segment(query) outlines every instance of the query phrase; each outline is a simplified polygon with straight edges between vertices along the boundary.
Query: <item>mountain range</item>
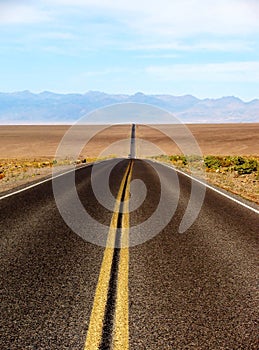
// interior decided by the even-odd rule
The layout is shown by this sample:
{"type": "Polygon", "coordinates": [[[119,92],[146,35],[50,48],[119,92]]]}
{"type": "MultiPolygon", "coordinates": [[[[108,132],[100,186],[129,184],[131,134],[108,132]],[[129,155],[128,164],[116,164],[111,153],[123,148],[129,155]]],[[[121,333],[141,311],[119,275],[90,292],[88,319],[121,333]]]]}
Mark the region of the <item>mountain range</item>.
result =
{"type": "MultiPolygon", "coordinates": [[[[255,99],[249,102],[245,102],[238,98],[233,96],[224,97],[217,99],[199,99],[191,95],[177,96],[161,94],[149,95],[139,92],[133,95],[119,94],[108,94],[96,91],[90,91],[84,94],[62,94],[45,91],[37,94],[27,91],[10,93],[0,93],[0,124],[60,124],[68,124],[72,123],[93,110],[113,104],[124,103],[143,103],[155,106],[166,110],[172,113],[180,120],[185,123],[234,123],[259,122],[259,99],[255,99]]],[[[122,117],[122,120],[112,120],[102,121],[107,123],[126,122],[122,117]]],[[[153,119],[152,123],[158,123],[162,121],[153,119]]]]}

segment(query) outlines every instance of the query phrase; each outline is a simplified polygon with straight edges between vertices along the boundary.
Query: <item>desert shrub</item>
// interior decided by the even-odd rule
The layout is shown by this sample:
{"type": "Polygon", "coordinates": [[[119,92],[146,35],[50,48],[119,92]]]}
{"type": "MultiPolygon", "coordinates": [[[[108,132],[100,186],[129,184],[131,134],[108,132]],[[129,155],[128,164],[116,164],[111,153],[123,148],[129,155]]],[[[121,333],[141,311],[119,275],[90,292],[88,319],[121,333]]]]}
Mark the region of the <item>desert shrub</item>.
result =
{"type": "Polygon", "coordinates": [[[182,161],[183,165],[187,165],[187,159],[184,155],[182,158],[182,161]]]}
{"type": "Polygon", "coordinates": [[[239,175],[244,174],[250,174],[253,172],[258,170],[258,163],[255,159],[238,156],[233,157],[231,156],[222,157],[218,156],[208,156],[204,158],[204,160],[205,164],[208,169],[215,170],[220,168],[224,168],[224,171],[229,171],[236,170],[239,175]]]}
{"type": "Polygon", "coordinates": [[[204,158],[204,162],[207,168],[212,169],[218,169],[221,165],[221,161],[220,157],[212,156],[209,155],[204,158]]]}
{"type": "Polygon", "coordinates": [[[187,160],[186,156],[182,155],[171,155],[170,157],[169,155],[169,160],[172,162],[183,163],[181,164],[185,165],[187,164],[187,160]]]}
{"type": "Polygon", "coordinates": [[[221,162],[221,166],[224,167],[230,167],[234,165],[235,164],[233,160],[233,157],[229,156],[225,156],[227,157],[222,157],[221,162]]]}
{"type": "Polygon", "coordinates": [[[246,163],[246,159],[244,157],[238,156],[233,158],[234,162],[234,164],[238,166],[242,165],[246,163]]]}
{"type": "Polygon", "coordinates": [[[45,161],[41,163],[42,168],[43,167],[50,166],[50,162],[49,161],[45,161]]]}
{"type": "Polygon", "coordinates": [[[238,172],[239,175],[246,174],[251,174],[253,172],[257,171],[258,167],[258,162],[254,159],[248,159],[243,162],[241,162],[241,164],[236,165],[234,169],[238,172]]]}
{"type": "Polygon", "coordinates": [[[259,163],[258,159],[252,157],[238,156],[214,156],[210,155],[203,157],[196,155],[191,155],[187,156],[181,155],[169,155],[171,156],[163,155],[158,156],[152,157],[160,161],[169,161],[179,166],[191,164],[194,167],[200,166],[203,161],[206,167],[210,171],[216,171],[222,173],[236,171],[238,175],[249,174],[256,172],[258,173],[256,180],[259,176],[259,163]]]}
{"type": "Polygon", "coordinates": [[[180,156],[178,155],[170,155],[169,158],[170,161],[175,162],[179,160],[180,158],[180,156]]]}
{"type": "Polygon", "coordinates": [[[41,163],[37,161],[34,161],[32,164],[33,167],[36,168],[41,168],[41,163]]]}

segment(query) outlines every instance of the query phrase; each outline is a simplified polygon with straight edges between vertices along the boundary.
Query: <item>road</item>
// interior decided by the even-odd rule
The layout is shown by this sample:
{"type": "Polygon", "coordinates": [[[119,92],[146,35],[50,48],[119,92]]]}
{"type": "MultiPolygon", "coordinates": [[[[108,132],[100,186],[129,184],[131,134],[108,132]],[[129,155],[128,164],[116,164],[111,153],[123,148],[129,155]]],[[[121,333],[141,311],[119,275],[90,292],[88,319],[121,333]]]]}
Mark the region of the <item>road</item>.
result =
{"type": "MultiPolygon", "coordinates": [[[[119,201],[114,203],[114,211],[107,209],[96,199],[91,183],[92,165],[76,170],[76,186],[80,200],[87,211],[97,222],[106,226],[111,245],[104,247],[87,242],[76,234],[66,225],[57,208],[50,181],[0,200],[1,234],[1,308],[0,317],[1,331],[0,350],[54,349],[144,349],[207,349],[257,349],[258,289],[257,283],[258,231],[259,215],[208,188],[198,218],[185,234],[177,233],[189,199],[191,190],[191,179],[182,174],[172,175],[176,171],[162,165],[135,159],[122,159],[118,164],[115,159],[97,164],[96,180],[102,181],[103,174],[111,168],[110,190],[119,201]],[[167,182],[167,200],[173,202],[177,199],[175,188],[179,180],[180,194],[175,215],[153,238],[140,245],[128,248],[126,243],[131,241],[130,228],[139,226],[139,238],[148,234],[140,224],[153,215],[159,202],[161,186],[160,180],[167,182]],[[144,180],[148,194],[140,207],[129,214],[126,200],[130,198],[130,182],[136,179],[144,180]],[[119,206],[124,208],[125,213],[118,213],[119,206]]],[[[66,185],[67,174],[57,178],[65,202],[72,202],[70,189],[66,185]]],[[[98,235],[98,224],[94,228],[82,222],[86,235],[98,235]]]]}
{"type": "Polygon", "coordinates": [[[130,154],[129,154],[132,159],[136,158],[136,145],[135,141],[136,131],[136,125],[134,124],[132,124],[131,132],[130,149],[130,154]]]}

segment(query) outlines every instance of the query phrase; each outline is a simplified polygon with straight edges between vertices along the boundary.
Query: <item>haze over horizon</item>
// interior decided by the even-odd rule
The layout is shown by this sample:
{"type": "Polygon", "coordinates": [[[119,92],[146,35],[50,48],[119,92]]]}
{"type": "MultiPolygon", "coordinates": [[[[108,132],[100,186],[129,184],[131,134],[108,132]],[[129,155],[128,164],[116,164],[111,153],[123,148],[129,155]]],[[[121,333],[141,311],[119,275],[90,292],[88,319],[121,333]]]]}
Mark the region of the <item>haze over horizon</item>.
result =
{"type": "Polygon", "coordinates": [[[149,95],[139,92],[132,95],[120,94],[109,94],[97,91],[92,91],[82,94],[58,94],[46,91],[38,94],[31,93],[29,90],[13,93],[0,93],[0,125],[10,124],[14,125],[19,124],[68,124],[73,123],[79,120],[92,124],[97,122],[103,124],[130,122],[133,117],[136,123],[146,124],[161,123],[171,124],[176,122],[189,123],[246,123],[259,122],[259,99],[255,99],[249,102],[245,102],[235,96],[224,97],[217,99],[199,99],[192,95],[176,96],[165,94],[149,95]]]}
{"type": "Polygon", "coordinates": [[[104,91],[108,94],[135,94],[138,90],[147,94],[192,95],[200,99],[228,96],[235,96],[245,101],[250,101],[258,98],[259,66],[259,2],[255,0],[220,0],[214,3],[202,0],[161,1],[150,0],[113,2],[106,0],[40,0],[36,2],[29,0],[0,1],[0,45],[1,49],[0,64],[0,91],[9,92],[29,90],[35,93],[50,91],[58,93],[84,93],[88,91],[104,91]]]}
{"type": "Polygon", "coordinates": [[[217,97],[207,96],[199,97],[193,94],[188,93],[188,92],[180,94],[165,93],[158,92],[156,93],[148,93],[145,91],[134,91],[131,93],[127,93],[119,91],[111,93],[103,90],[87,90],[79,92],[73,91],[61,92],[63,91],[43,90],[36,91],[28,89],[23,90],[3,91],[0,91],[0,94],[13,95],[17,94],[18,95],[26,94],[39,95],[45,95],[49,94],[66,96],[64,95],[79,95],[96,94],[100,94],[116,96],[134,96],[138,95],[155,96],[171,96],[179,98],[187,97],[188,96],[193,97],[200,100],[218,100],[228,98],[232,98],[240,100],[245,103],[248,103],[259,100],[259,96],[251,99],[246,99],[238,96],[232,95],[222,95],[217,97]]]}

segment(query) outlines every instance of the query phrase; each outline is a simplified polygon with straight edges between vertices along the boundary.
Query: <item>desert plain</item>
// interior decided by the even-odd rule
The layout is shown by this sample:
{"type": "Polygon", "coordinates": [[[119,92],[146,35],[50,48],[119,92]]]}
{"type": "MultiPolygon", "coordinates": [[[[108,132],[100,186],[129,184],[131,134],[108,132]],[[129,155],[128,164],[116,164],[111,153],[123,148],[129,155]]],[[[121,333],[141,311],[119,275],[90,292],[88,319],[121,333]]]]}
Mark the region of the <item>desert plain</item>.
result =
{"type": "MultiPolygon", "coordinates": [[[[71,126],[65,125],[8,125],[0,127],[0,159],[4,159],[15,158],[19,159],[30,158],[51,158],[55,157],[57,148],[62,138],[71,126]]],[[[259,123],[253,123],[249,124],[190,124],[186,125],[197,141],[203,155],[234,155],[259,156],[259,123]]],[[[97,157],[109,146],[121,140],[127,140],[130,135],[130,129],[129,125],[111,125],[96,126],[80,126],[75,136],[75,140],[82,138],[86,140],[90,137],[92,138],[85,146],[81,153],[86,156],[93,157],[97,157]]],[[[178,128],[178,125],[148,125],[137,125],[136,137],[147,141],[157,146],[167,154],[180,154],[181,152],[174,143],[171,138],[163,134],[163,130],[169,132],[178,128]]],[[[117,147],[118,156],[125,151],[117,147]]]]}
{"type": "MultiPolygon", "coordinates": [[[[4,192],[51,174],[53,163],[60,154],[56,153],[63,137],[68,133],[66,146],[63,150],[62,157],[68,160],[71,158],[70,150],[78,143],[78,150],[77,162],[92,162],[99,158],[112,157],[127,157],[129,152],[130,125],[86,125],[76,126],[71,130],[71,125],[0,125],[0,192],[4,192]]],[[[246,157],[243,159],[253,159],[257,162],[259,158],[259,123],[242,124],[189,124],[185,126],[191,133],[199,146],[201,154],[205,157],[209,155],[217,157],[246,157]]],[[[137,125],[136,132],[136,147],[137,157],[143,158],[148,157],[157,157],[161,155],[181,155],[183,151],[174,143],[175,138],[187,145],[191,142],[184,128],[176,124],[162,125],[137,125]]],[[[255,202],[259,204],[259,186],[258,169],[251,174],[238,174],[234,171],[229,172],[224,169],[218,169],[212,168],[207,170],[206,180],[255,202]]],[[[183,164],[176,162],[178,166],[184,168],[183,164]]]]}

